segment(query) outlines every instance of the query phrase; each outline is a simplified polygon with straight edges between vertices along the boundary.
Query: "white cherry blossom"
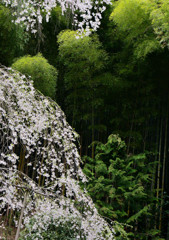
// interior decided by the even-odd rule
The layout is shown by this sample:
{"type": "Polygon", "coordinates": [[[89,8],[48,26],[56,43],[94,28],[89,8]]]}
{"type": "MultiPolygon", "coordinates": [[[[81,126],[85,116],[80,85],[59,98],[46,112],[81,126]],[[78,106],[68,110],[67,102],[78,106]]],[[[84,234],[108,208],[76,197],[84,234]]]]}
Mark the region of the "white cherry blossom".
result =
{"type": "Polygon", "coordinates": [[[52,9],[56,7],[56,6],[60,6],[62,10],[62,15],[69,9],[72,11],[74,20],[74,25],[77,26],[79,34],[85,31],[85,35],[89,35],[92,28],[95,32],[99,28],[101,19],[102,17],[100,13],[106,10],[106,5],[111,4],[111,0],[94,1],[92,0],[25,0],[21,1],[13,0],[1,0],[5,5],[11,7],[13,11],[13,15],[15,19],[15,24],[24,24],[26,27],[26,31],[30,30],[34,33],[36,33],[38,28],[37,26],[42,23],[42,19],[44,15],[47,22],[49,21],[52,9]],[[81,18],[81,21],[77,20],[81,18]]]}
{"type": "MultiPolygon", "coordinates": [[[[74,223],[71,228],[78,229],[87,240],[99,240],[103,239],[110,240],[114,239],[113,229],[98,213],[91,199],[86,192],[86,190],[82,190],[78,181],[86,182],[86,178],[80,166],[80,157],[76,145],[78,135],[73,130],[67,122],[64,114],[60,108],[55,102],[41,94],[33,88],[33,83],[23,75],[9,68],[0,67],[0,159],[0,212],[3,216],[7,209],[17,213],[23,210],[23,227],[29,223],[32,217],[36,220],[28,235],[35,229],[38,233],[38,239],[41,239],[41,232],[47,230],[52,218],[57,227],[62,222],[66,222],[73,218],[74,223]],[[26,206],[23,203],[26,195],[26,206]],[[77,208],[77,203],[82,208],[77,208]],[[76,223],[80,221],[80,226],[76,223]],[[104,234],[106,231],[106,239],[104,234]]],[[[14,215],[14,220],[19,229],[18,219],[14,215]]],[[[4,227],[4,223],[0,222],[0,227],[4,227]]]]}

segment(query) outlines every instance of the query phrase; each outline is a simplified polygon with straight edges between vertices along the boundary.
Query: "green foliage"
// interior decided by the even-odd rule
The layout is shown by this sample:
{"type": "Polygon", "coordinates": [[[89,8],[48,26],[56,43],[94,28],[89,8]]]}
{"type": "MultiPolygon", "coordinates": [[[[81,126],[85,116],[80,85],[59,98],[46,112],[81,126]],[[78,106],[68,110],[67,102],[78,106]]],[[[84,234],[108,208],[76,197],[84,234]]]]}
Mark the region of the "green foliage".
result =
{"type": "Polygon", "coordinates": [[[163,47],[169,46],[169,35],[168,31],[169,25],[168,21],[169,13],[169,2],[165,0],[158,1],[154,0],[119,0],[114,5],[114,9],[110,17],[110,19],[114,20],[118,27],[120,31],[122,31],[127,40],[132,42],[135,47],[135,56],[138,58],[144,58],[148,54],[153,52],[159,49],[160,45],[163,47]]]}
{"type": "Polygon", "coordinates": [[[114,229],[116,233],[116,235],[115,239],[118,240],[129,240],[130,238],[130,234],[128,234],[125,230],[126,227],[132,227],[126,224],[120,224],[120,223],[116,221],[112,222],[114,223],[114,229]]]}
{"type": "MultiPolygon", "coordinates": [[[[57,36],[62,30],[67,29],[67,28],[72,26],[72,16],[70,12],[68,10],[63,16],[61,8],[58,6],[52,10],[49,22],[43,21],[43,36],[42,40],[40,44],[40,53],[41,51],[43,55],[53,66],[57,66],[58,60],[58,45],[56,42],[57,36]]],[[[36,46],[33,45],[31,41],[28,46],[28,51],[30,55],[34,55],[35,53],[36,46]],[[31,52],[30,51],[31,48],[31,52]]],[[[34,40],[37,41],[37,39],[34,40]]]]}
{"type": "Polygon", "coordinates": [[[117,2],[116,1],[115,7],[109,19],[113,19],[118,25],[120,29],[124,31],[128,29],[128,34],[130,34],[130,39],[132,39],[143,33],[150,23],[149,16],[149,14],[151,10],[152,5],[152,1],[148,0],[134,0],[136,1],[130,0],[121,0],[117,2]]]}
{"type": "Polygon", "coordinates": [[[25,56],[17,60],[16,62],[12,64],[12,68],[13,68],[26,75],[31,77],[33,79],[34,83],[34,87],[39,90],[39,91],[45,95],[50,97],[54,99],[55,97],[56,92],[57,72],[55,68],[51,65],[48,62],[41,54],[39,54],[33,57],[29,56],[25,56]]]}
{"type": "MultiPolygon", "coordinates": [[[[100,114],[100,109],[104,108],[103,94],[103,89],[104,85],[108,84],[109,78],[108,74],[101,72],[104,70],[108,57],[99,40],[97,35],[79,37],[75,31],[66,30],[60,33],[58,37],[59,49],[59,60],[63,70],[63,74],[62,76],[64,80],[64,85],[62,79],[62,87],[64,86],[64,89],[66,97],[65,102],[66,107],[65,111],[72,126],[76,128],[81,133],[88,122],[87,133],[97,130],[103,133],[107,127],[100,122],[98,122],[98,118],[100,114]]],[[[89,139],[91,139],[91,134],[89,134],[89,139]]]]}
{"type": "Polygon", "coordinates": [[[72,67],[75,67],[75,63],[82,63],[80,64],[82,65],[79,64],[80,70],[86,73],[91,74],[91,72],[98,70],[102,69],[104,66],[104,61],[106,60],[107,56],[104,50],[101,49],[101,44],[98,39],[97,35],[93,35],[92,37],[85,36],[81,37],[77,36],[77,32],[68,30],[60,33],[58,37],[59,49],[59,54],[62,60],[64,59],[64,65],[68,67],[69,71],[72,67]],[[91,71],[90,73],[89,71],[90,69],[91,71]]]}
{"type": "Polygon", "coordinates": [[[156,5],[154,9],[152,10],[151,14],[152,24],[155,32],[157,36],[158,41],[159,40],[162,47],[169,47],[169,31],[168,33],[169,24],[168,20],[169,14],[169,2],[165,0],[161,0],[159,1],[160,2],[156,1],[156,5]]]}
{"type": "Polygon", "coordinates": [[[28,38],[27,34],[25,34],[22,28],[18,26],[18,27],[13,23],[12,22],[12,18],[10,9],[9,9],[4,6],[0,4],[0,63],[9,66],[12,62],[14,58],[20,55],[23,51],[24,45],[28,38]]]}
{"type": "MultiPolygon", "coordinates": [[[[87,188],[97,207],[100,213],[101,214],[111,219],[115,219],[119,222],[132,224],[133,228],[137,224],[137,233],[133,233],[136,239],[140,239],[140,234],[145,231],[144,226],[142,228],[142,223],[147,219],[152,219],[152,211],[154,204],[154,198],[150,192],[150,188],[153,170],[153,165],[149,158],[149,154],[140,154],[129,157],[126,156],[126,146],[125,142],[121,140],[119,136],[113,134],[109,136],[106,144],[98,143],[95,152],[95,159],[87,161],[87,156],[85,159],[84,171],[89,177],[89,183],[87,188]]],[[[122,237],[116,239],[128,239],[122,237]]],[[[127,226],[127,231],[130,231],[127,226]]]]}
{"type": "Polygon", "coordinates": [[[134,53],[135,57],[140,58],[145,58],[148,54],[153,52],[159,49],[160,44],[156,38],[154,30],[152,25],[151,14],[154,9],[155,5],[155,1],[147,0],[119,0],[115,5],[115,7],[109,19],[114,20],[114,21],[117,25],[119,30],[121,31],[127,42],[131,44],[132,43],[134,47],[134,53]]]}
{"type": "MultiPolygon", "coordinates": [[[[100,212],[104,216],[124,223],[128,222],[134,226],[132,231],[125,225],[118,225],[114,228],[122,234],[115,237],[125,239],[126,230],[128,239],[162,239],[158,229],[160,208],[157,202],[161,202],[160,190],[158,201],[154,196],[154,192],[157,186],[156,164],[159,150],[160,136],[159,129],[162,122],[161,173],[164,150],[164,122],[168,107],[169,75],[168,65],[169,61],[168,47],[169,43],[169,25],[168,21],[169,15],[169,0],[112,0],[113,4],[103,13],[102,23],[98,32],[88,37],[77,38],[72,25],[72,17],[69,11],[63,16],[59,6],[52,11],[49,23],[43,22],[42,26],[43,32],[42,39],[37,38],[33,35],[26,35],[20,27],[11,23],[11,11],[0,4],[0,63],[7,65],[12,64],[14,58],[28,54],[35,55],[39,50],[49,62],[58,69],[57,92],[57,100],[66,114],[68,120],[80,135],[81,139],[80,155],[93,155],[93,158],[84,157],[84,171],[89,180],[88,189],[100,212]],[[125,140],[126,144],[119,139],[117,135],[112,135],[106,144],[99,143],[89,146],[94,139],[105,143],[108,135],[112,133],[118,133],[125,140]],[[145,150],[154,152],[155,154],[145,153],[145,150]],[[92,151],[95,147],[95,158],[92,151]],[[72,30],[61,31],[68,28],[72,30]]],[[[167,199],[164,199],[162,226],[163,237],[167,238],[168,216],[167,199]]],[[[165,191],[169,194],[168,175],[165,175],[165,191]]],[[[37,84],[37,88],[43,92],[41,79],[37,84]]],[[[167,174],[169,163],[167,159],[165,173],[167,174]]],[[[28,74],[39,75],[31,70],[28,74]]],[[[56,76],[53,87],[53,91],[56,84],[56,76]]],[[[160,185],[161,189],[162,176],[160,176],[160,185]]],[[[40,65],[36,69],[41,72],[40,65]]],[[[45,91],[50,87],[46,86],[45,91]]]]}

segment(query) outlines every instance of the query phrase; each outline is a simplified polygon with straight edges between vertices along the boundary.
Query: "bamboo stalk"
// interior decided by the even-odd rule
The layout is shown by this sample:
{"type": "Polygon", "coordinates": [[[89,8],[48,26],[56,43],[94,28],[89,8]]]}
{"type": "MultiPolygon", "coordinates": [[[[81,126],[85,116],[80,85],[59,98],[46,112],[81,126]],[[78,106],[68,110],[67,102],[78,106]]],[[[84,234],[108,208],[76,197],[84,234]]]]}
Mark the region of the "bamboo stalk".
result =
{"type": "MultiPolygon", "coordinates": [[[[169,240],[169,219],[168,219],[167,232],[167,239],[165,240],[169,240]]],[[[169,217],[169,216],[168,215],[168,217],[169,217]]]]}
{"type": "Polygon", "coordinates": [[[159,230],[161,230],[162,224],[162,214],[164,199],[164,191],[165,175],[165,168],[166,162],[167,146],[167,138],[168,122],[168,111],[167,113],[166,119],[165,130],[165,136],[164,151],[163,163],[162,178],[162,183],[161,198],[160,214],[159,221],[159,230]]]}
{"type": "MultiPolygon", "coordinates": [[[[158,201],[159,197],[159,193],[160,181],[160,171],[161,165],[160,167],[161,163],[161,156],[162,140],[162,128],[163,122],[161,118],[160,136],[159,143],[158,161],[158,165],[157,174],[157,186],[156,197],[158,201]]],[[[155,221],[155,228],[157,228],[157,214],[156,212],[155,221]]],[[[158,207],[158,202],[156,205],[156,210],[158,207]]]]}
{"type": "Polygon", "coordinates": [[[130,134],[127,147],[127,156],[129,153],[131,141],[131,135],[133,130],[134,122],[135,113],[133,113],[131,125],[130,130],[130,134]]]}
{"type": "MultiPolygon", "coordinates": [[[[156,153],[155,158],[155,165],[154,163],[152,178],[151,189],[152,195],[155,188],[155,184],[156,172],[156,164],[158,156],[156,153]]],[[[156,143],[156,150],[158,153],[158,149],[159,135],[159,120],[157,123],[157,128],[156,143]]]]}

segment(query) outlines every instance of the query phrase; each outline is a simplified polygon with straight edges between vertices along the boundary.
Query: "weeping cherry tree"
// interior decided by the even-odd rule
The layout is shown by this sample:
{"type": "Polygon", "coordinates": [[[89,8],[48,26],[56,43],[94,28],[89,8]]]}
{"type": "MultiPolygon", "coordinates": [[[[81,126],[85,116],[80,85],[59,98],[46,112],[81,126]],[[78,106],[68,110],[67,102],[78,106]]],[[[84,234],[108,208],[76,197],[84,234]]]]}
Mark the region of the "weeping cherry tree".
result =
{"type": "Polygon", "coordinates": [[[29,226],[24,239],[44,239],[42,234],[48,229],[52,222],[56,227],[67,222],[71,222],[72,237],[76,239],[90,239],[88,240],[114,239],[113,234],[113,230],[104,219],[100,217],[91,199],[85,190],[80,187],[79,182],[85,182],[86,179],[80,167],[80,159],[76,145],[78,136],[69,125],[66,121],[64,114],[56,103],[49,98],[44,97],[41,93],[34,89],[32,81],[19,73],[10,68],[6,68],[1,66],[0,71],[0,215],[0,227],[5,228],[4,216],[9,215],[14,219],[17,230],[15,239],[19,238],[21,227],[28,226],[33,221],[32,227],[29,226]],[[36,231],[36,236],[31,234],[36,231]]]}

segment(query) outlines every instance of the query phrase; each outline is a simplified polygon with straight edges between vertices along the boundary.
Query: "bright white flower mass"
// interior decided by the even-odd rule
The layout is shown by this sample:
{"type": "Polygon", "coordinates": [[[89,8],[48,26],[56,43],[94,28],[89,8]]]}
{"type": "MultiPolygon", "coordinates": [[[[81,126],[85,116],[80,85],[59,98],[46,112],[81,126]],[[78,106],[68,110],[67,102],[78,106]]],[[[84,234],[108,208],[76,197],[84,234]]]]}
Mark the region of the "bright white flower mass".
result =
{"type": "Polygon", "coordinates": [[[37,32],[38,25],[42,23],[43,16],[45,16],[47,22],[49,21],[52,9],[56,7],[56,6],[60,6],[63,14],[69,9],[72,11],[74,20],[74,25],[78,27],[80,33],[85,30],[86,35],[90,34],[91,29],[96,30],[99,28],[101,19],[102,17],[101,13],[106,10],[106,5],[111,4],[111,0],[100,0],[96,1],[92,0],[25,0],[21,1],[15,0],[1,0],[6,6],[10,6],[13,10],[13,14],[15,18],[15,23],[19,24],[24,23],[28,31],[30,28],[33,33],[37,32]]]}
{"type": "MultiPolygon", "coordinates": [[[[0,211],[1,215],[5,215],[6,210],[10,211],[12,209],[14,218],[23,207],[23,196],[27,195],[26,204],[24,208],[23,219],[23,226],[27,225],[29,230],[27,234],[28,238],[32,237],[32,231],[36,231],[38,235],[38,239],[43,239],[41,235],[43,231],[47,230],[52,221],[56,227],[62,224],[70,222],[75,223],[71,225],[72,231],[77,230],[80,234],[80,239],[90,240],[110,240],[114,239],[113,230],[104,219],[100,217],[91,199],[84,190],[82,190],[79,184],[79,180],[85,183],[86,179],[80,167],[80,157],[75,143],[78,136],[69,125],[66,121],[65,116],[58,105],[50,99],[45,97],[34,89],[32,82],[23,75],[9,68],[0,67],[0,72],[0,211]],[[32,218],[34,219],[30,229],[29,228],[32,218]]],[[[18,218],[15,219],[16,227],[18,224],[18,218]]],[[[75,239],[79,239],[78,234],[75,239]]],[[[4,226],[1,222],[0,227],[4,226]]]]}

